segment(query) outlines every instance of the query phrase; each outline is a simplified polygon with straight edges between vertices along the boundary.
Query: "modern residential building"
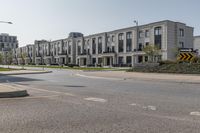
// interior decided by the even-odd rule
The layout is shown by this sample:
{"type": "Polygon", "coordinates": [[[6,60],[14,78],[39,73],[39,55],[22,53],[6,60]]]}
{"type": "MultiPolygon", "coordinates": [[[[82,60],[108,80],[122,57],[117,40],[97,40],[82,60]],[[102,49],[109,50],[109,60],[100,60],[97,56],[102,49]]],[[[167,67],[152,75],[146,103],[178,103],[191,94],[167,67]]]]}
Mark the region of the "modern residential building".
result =
{"type": "Polygon", "coordinates": [[[200,54],[200,36],[195,36],[194,39],[194,50],[197,50],[199,56],[200,54]]]}
{"type": "MultiPolygon", "coordinates": [[[[156,22],[144,25],[137,26],[96,34],[85,36],[81,33],[73,32],[69,34],[68,38],[52,41],[41,40],[39,41],[35,41],[34,45],[31,45],[32,49],[31,59],[27,60],[28,63],[39,64],[53,65],[57,65],[76,64],[80,66],[134,66],[148,61],[149,57],[144,53],[143,48],[149,45],[153,45],[157,46],[160,50],[159,55],[155,57],[155,61],[166,60],[176,60],[176,54],[175,50],[178,48],[193,48],[193,27],[188,26],[183,23],[166,20],[164,21],[156,22]]],[[[22,48],[21,50],[17,50],[16,53],[19,52],[29,51],[22,48]]]]}
{"type": "Polygon", "coordinates": [[[18,48],[18,41],[16,36],[10,36],[9,34],[3,33],[1,34],[0,35],[0,51],[9,51],[13,49],[18,48]]]}
{"type": "Polygon", "coordinates": [[[126,28],[108,32],[92,35],[84,37],[84,41],[76,45],[81,53],[79,51],[79,55],[77,55],[77,63],[81,66],[99,64],[102,66],[117,66],[115,65],[124,66],[134,66],[135,64],[142,63],[148,61],[148,57],[146,55],[142,50],[145,46],[152,44],[157,46],[161,51],[160,56],[157,57],[157,60],[172,60],[176,59],[174,51],[177,47],[180,48],[193,48],[193,28],[188,26],[183,23],[166,20],[167,21],[162,21],[148,24],[134,27],[126,28]]]}

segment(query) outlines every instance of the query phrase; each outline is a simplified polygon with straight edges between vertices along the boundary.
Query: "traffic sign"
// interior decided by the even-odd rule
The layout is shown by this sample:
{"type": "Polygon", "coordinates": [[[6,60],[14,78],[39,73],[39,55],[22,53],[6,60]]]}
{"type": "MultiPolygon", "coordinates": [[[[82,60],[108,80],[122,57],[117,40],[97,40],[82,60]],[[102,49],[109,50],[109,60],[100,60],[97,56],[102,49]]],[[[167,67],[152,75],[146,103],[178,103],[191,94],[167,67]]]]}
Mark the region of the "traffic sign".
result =
{"type": "Polygon", "coordinates": [[[195,55],[191,52],[180,52],[177,59],[180,61],[192,61],[194,59],[195,55]]]}

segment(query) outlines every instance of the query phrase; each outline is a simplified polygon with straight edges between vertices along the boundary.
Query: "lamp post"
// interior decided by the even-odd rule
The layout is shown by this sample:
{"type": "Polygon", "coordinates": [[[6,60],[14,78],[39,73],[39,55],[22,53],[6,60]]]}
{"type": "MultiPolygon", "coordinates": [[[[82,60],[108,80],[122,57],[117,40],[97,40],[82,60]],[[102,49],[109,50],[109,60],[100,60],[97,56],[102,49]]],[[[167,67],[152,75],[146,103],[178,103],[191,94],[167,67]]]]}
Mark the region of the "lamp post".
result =
{"type": "Polygon", "coordinates": [[[12,22],[2,21],[0,21],[0,23],[13,24],[12,22]]]}
{"type": "MultiPolygon", "coordinates": [[[[138,36],[139,31],[138,22],[137,20],[134,20],[134,22],[136,25],[136,46],[134,50],[134,52],[137,51],[139,39],[139,34],[138,36]]],[[[136,58],[134,54],[133,53],[132,62],[132,67],[135,67],[136,58]]]]}
{"type": "Polygon", "coordinates": [[[137,51],[139,39],[139,35],[137,34],[139,34],[138,21],[136,20],[134,20],[134,22],[136,25],[136,49],[137,51]]]}

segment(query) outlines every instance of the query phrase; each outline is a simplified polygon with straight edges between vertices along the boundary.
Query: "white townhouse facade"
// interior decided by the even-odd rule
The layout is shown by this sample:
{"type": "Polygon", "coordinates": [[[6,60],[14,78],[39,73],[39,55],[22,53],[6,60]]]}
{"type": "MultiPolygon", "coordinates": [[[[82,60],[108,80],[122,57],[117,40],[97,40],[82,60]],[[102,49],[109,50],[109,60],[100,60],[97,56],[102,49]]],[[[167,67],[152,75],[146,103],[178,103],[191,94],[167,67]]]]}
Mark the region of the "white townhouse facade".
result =
{"type": "Polygon", "coordinates": [[[200,54],[200,36],[195,36],[194,39],[194,49],[197,50],[199,56],[200,54]]]}
{"type": "MultiPolygon", "coordinates": [[[[59,65],[76,64],[80,66],[132,66],[146,62],[150,59],[143,51],[143,48],[148,45],[156,45],[160,50],[159,56],[155,57],[155,60],[159,61],[162,60],[176,60],[175,49],[180,48],[193,48],[193,27],[190,27],[183,23],[166,20],[165,21],[161,21],[143,25],[132,27],[101,33],[85,36],[81,33],[75,32],[71,32],[67,38],[53,41],[49,41],[43,40],[35,41],[34,45],[30,45],[32,49],[31,60],[32,61],[28,63],[38,64],[53,65],[59,65]]],[[[24,52],[24,50],[16,50],[16,52],[24,52]]]]}
{"type": "Polygon", "coordinates": [[[152,44],[157,46],[161,51],[160,56],[156,60],[172,60],[176,59],[174,52],[175,48],[193,48],[193,28],[188,26],[183,23],[166,20],[167,21],[162,21],[136,27],[133,27],[97,34],[84,37],[84,41],[80,42],[76,45],[78,47],[77,52],[80,48],[82,53],[77,54],[77,62],[80,66],[97,64],[103,66],[115,66],[117,65],[122,66],[126,65],[130,66],[134,66],[134,64],[142,63],[148,61],[148,58],[142,50],[146,46],[152,44]]]}

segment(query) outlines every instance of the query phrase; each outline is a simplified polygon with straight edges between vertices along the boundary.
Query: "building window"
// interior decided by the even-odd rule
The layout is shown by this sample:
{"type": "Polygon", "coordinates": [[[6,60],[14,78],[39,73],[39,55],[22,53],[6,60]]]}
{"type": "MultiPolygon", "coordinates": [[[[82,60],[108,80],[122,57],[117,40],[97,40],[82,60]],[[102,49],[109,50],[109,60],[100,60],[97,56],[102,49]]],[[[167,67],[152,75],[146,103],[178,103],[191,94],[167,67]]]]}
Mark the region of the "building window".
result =
{"type": "Polygon", "coordinates": [[[69,56],[71,53],[71,45],[69,45],[69,50],[68,48],[69,52],[68,50],[69,56]]]}
{"type": "Polygon", "coordinates": [[[119,45],[118,46],[119,52],[123,52],[124,50],[124,34],[122,33],[120,33],[118,37],[119,39],[119,45]]]}
{"type": "Polygon", "coordinates": [[[112,38],[112,42],[115,42],[115,36],[113,34],[112,38]]]}
{"type": "Polygon", "coordinates": [[[179,42],[179,48],[184,48],[184,42],[179,42]]]}
{"type": "Polygon", "coordinates": [[[98,40],[98,52],[99,54],[102,53],[102,37],[99,37],[98,40]]]}
{"type": "Polygon", "coordinates": [[[142,63],[143,61],[143,56],[138,56],[138,63],[142,63]]]}
{"type": "Polygon", "coordinates": [[[180,33],[180,37],[184,37],[184,29],[180,29],[179,31],[180,33]]]}
{"type": "Polygon", "coordinates": [[[162,38],[161,31],[161,27],[156,27],[154,30],[155,34],[154,38],[154,42],[155,46],[156,46],[160,49],[161,49],[162,43],[162,38]]]}
{"type": "Polygon", "coordinates": [[[126,58],[127,62],[127,64],[132,64],[132,57],[131,56],[127,56],[126,58]]]}
{"type": "Polygon", "coordinates": [[[149,37],[149,30],[146,30],[145,32],[145,36],[146,38],[149,37]]]}
{"type": "Polygon", "coordinates": [[[96,54],[96,39],[94,37],[92,40],[92,54],[96,54]]]}
{"type": "Polygon", "coordinates": [[[156,27],[154,30],[154,34],[157,35],[161,35],[161,27],[156,27]]]}
{"type": "Polygon", "coordinates": [[[139,38],[142,38],[143,36],[143,32],[141,31],[139,31],[139,38]]]}
{"type": "Polygon", "coordinates": [[[119,64],[123,64],[123,57],[119,57],[118,60],[119,64]]]}
{"type": "Polygon", "coordinates": [[[127,39],[126,37],[127,41],[126,44],[127,42],[126,46],[126,50],[127,52],[131,52],[132,50],[132,33],[130,32],[127,33],[127,39]]]}
{"type": "Polygon", "coordinates": [[[78,46],[78,55],[82,54],[81,53],[81,46],[78,46]]]}
{"type": "Polygon", "coordinates": [[[142,51],[143,47],[142,43],[139,43],[138,50],[138,51],[142,51]]]}
{"type": "Polygon", "coordinates": [[[149,44],[149,42],[146,42],[145,45],[148,46],[149,44]]]}
{"type": "Polygon", "coordinates": [[[115,52],[115,46],[112,46],[111,51],[114,52],[115,52]]]}

